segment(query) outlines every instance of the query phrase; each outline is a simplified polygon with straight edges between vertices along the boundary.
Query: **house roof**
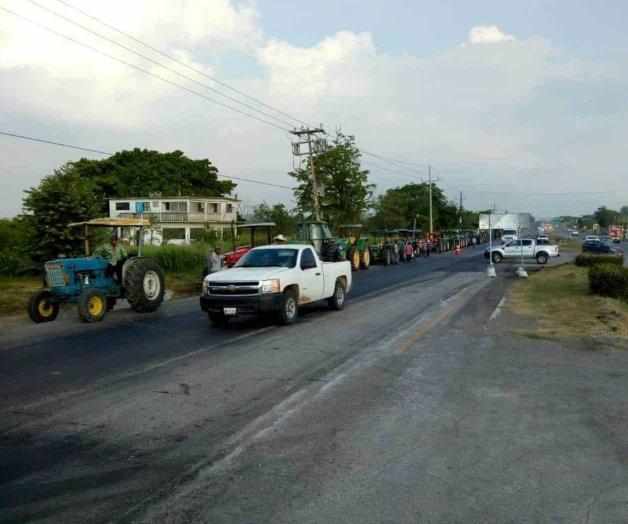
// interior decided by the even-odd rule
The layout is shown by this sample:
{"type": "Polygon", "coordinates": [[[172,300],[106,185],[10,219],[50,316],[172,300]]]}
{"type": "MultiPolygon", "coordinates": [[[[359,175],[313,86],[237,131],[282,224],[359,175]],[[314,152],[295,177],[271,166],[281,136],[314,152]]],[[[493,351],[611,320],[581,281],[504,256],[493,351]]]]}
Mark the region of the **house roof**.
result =
{"type": "Polygon", "coordinates": [[[69,224],[70,227],[77,227],[86,225],[92,227],[96,226],[105,227],[119,227],[142,226],[150,226],[150,221],[146,219],[136,218],[98,218],[87,221],[72,223],[69,224]]]}
{"type": "Polygon", "coordinates": [[[153,200],[181,201],[194,200],[218,200],[234,202],[240,202],[237,198],[233,197],[209,196],[162,196],[158,197],[152,196],[129,196],[125,197],[115,197],[107,199],[110,201],[144,200],[142,201],[153,200]]]}

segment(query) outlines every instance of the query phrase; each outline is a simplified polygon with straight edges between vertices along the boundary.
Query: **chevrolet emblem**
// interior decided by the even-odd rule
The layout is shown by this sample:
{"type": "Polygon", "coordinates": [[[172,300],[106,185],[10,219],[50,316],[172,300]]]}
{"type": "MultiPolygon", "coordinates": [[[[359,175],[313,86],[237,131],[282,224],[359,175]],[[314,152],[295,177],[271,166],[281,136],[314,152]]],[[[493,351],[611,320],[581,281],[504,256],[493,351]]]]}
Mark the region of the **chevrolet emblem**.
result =
{"type": "Polygon", "coordinates": [[[230,285],[228,286],[227,287],[227,291],[229,291],[231,293],[235,292],[236,288],[236,286],[234,285],[230,285]]]}

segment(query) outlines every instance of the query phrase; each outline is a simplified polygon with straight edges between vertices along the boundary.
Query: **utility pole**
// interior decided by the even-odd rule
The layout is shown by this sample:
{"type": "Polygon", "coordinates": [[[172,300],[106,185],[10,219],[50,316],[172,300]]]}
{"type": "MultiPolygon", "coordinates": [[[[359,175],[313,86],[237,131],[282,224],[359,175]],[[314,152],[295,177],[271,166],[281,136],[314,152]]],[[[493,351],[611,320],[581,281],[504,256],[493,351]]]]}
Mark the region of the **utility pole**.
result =
{"type": "Polygon", "coordinates": [[[462,204],[463,200],[463,196],[462,192],[460,192],[459,201],[459,229],[462,229],[463,217],[463,209],[462,204]]]}
{"type": "Polygon", "coordinates": [[[433,231],[433,221],[432,198],[432,193],[431,170],[431,165],[428,165],[429,197],[429,218],[430,232],[429,230],[430,236],[433,231]]]}
{"type": "Polygon", "coordinates": [[[322,151],[325,147],[324,140],[318,138],[312,139],[313,136],[325,133],[321,126],[320,128],[311,129],[309,128],[301,128],[290,133],[300,138],[306,136],[306,140],[292,143],[294,156],[302,156],[307,154],[309,158],[310,177],[311,179],[313,200],[316,219],[318,221],[322,220],[323,216],[321,211],[319,197],[323,196],[324,188],[320,186],[319,180],[316,174],[314,163],[314,156],[315,148],[317,153],[322,151]],[[307,152],[301,152],[301,146],[307,144],[307,152]]]}
{"type": "MultiPolygon", "coordinates": [[[[433,213],[432,190],[432,184],[431,169],[431,165],[428,165],[428,173],[429,195],[429,221],[430,229],[429,233],[431,234],[433,231],[433,213]]],[[[438,181],[441,179],[437,179],[434,181],[438,181]]]]}

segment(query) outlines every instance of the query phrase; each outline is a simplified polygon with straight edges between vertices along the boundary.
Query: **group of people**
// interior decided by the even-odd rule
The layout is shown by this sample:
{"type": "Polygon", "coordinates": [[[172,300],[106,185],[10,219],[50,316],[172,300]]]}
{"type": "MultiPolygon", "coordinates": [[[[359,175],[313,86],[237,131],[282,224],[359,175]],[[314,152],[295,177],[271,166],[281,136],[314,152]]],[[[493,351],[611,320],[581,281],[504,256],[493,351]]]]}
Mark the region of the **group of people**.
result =
{"type": "Polygon", "coordinates": [[[424,257],[429,257],[433,249],[433,242],[429,238],[423,239],[419,238],[406,241],[404,248],[404,253],[406,262],[408,263],[412,262],[415,258],[424,257]]]}

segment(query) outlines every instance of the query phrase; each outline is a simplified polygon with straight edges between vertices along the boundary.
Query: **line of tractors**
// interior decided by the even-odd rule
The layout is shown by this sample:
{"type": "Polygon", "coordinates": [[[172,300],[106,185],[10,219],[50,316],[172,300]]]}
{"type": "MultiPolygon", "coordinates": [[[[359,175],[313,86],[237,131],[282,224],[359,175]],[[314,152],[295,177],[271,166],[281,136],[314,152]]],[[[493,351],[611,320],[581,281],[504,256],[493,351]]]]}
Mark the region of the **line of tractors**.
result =
{"type": "MultiPolygon", "coordinates": [[[[367,236],[361,224],[346,224],[338,226],[338,236],[333,235],[327,221],[309,221],[299,224],[297,235],[291,242],[298,243],[311,243],[324,261],[349,260],[353,270],[366,270],[374,263],[393,265],[405,260],[405,246],[408,241],[415,242],[421,238],[425,241],[429,240],[431,252],[443,252],[466,246],[470,243],[471,232],[445,231],[434,232],[423,236],[421,229],[383,229],[371,231],[367,236]]],[[[251,241],[250,245],[235,247],[233,252],[227,254],[228,265],[232,266],[243,254],[256,245],[256,238],[262,230],[263,242],[270,243],[271,232],[276,226],[271,222],[262,223],[242,224],[238,226],[238,234],[248,229],[251,241]]]]}

